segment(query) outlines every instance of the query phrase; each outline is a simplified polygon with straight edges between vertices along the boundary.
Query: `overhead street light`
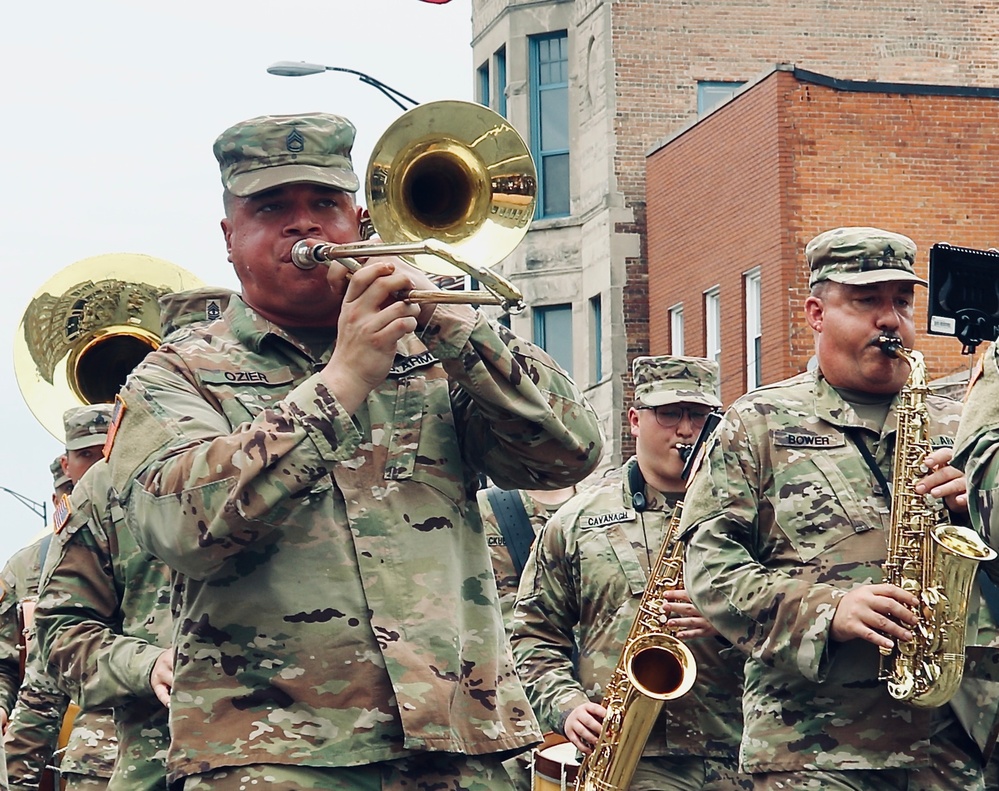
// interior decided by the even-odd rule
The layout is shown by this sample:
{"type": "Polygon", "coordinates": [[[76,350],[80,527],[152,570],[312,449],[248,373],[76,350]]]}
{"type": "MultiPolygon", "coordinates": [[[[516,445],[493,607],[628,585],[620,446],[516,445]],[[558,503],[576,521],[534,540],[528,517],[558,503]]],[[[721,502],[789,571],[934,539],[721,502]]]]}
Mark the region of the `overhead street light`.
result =
{"type": "Polygon", "coordinates": [[[15,491],[5,487],[0,487],[0,491],[6,492],[14,497],[23,504],[30,508],[33,512],[42,517],[44,523],[47,525],[47,504],[44,502],[37,502],[15,491]]]}
{"type": "Polygon", "coordinates": [[[415,107],[419,102],[365,73],[348,68],[308,63],[301,61],[278,61],[267,68],[268,73],[279,76],[298,77],[331,71],[347,73],[357,76],[360,81],[377,89],[385,95],[403,110],[411,109],[399,100],[403,99],[415,107]]]}

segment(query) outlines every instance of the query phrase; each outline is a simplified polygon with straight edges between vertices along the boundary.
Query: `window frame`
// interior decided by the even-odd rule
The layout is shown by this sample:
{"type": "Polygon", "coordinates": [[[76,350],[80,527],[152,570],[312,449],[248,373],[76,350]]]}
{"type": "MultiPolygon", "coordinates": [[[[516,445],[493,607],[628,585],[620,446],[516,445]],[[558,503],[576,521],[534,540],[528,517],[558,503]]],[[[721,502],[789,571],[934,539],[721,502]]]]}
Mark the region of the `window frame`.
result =
{"type": "Polygon", "coordinates": [[[570,129],[569,119],[568,74],[569,69],[568,58],[569,39],[567,30],[560,30],[529,37],[529,84],[531,127],[531,151],[538,173],[537,201],[535,219],[569,216],[571,212],[571,154],[568,144],[570,129]],[[542,149],[542,128],[541,109],[543,93],[556,90],[565,90],[565,133],[567,145],[564,149],[542,149]],[[548,202],[546,171],[546,160],[566,156],[568,177],[564,186],[564,209],[545,211],[548,202]],[[564,60],[556,61],[564,64],[565,79],[561,81],[541,83],[541,45],[559,39],[564,50],[564,60]]]}

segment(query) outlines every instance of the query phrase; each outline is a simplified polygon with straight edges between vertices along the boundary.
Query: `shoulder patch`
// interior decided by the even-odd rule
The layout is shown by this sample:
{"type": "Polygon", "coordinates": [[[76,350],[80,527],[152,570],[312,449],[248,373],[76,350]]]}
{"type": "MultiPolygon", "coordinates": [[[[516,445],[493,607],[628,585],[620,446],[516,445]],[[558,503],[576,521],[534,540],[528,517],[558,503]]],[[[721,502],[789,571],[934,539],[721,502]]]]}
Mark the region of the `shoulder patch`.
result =
{"type": "Polygon", "coordinates": [[[115,438],[123,416],[127,408],[125,401],[118,393],[115,397],[115,399],[107,435],[102,451],[103,458],[107,460],[110,456],[115,438]]]}
{"type": "Polygon", "coordinates": [[[845,435],[841,432],[818,434],[804,429],[791,427],[793,428],[783,429],[773,432],[773,441],[775,446],[779,447],[802,448],[827,448],[842,447],[846,445],[845,435]]]}
{"type": "Polygon", "coordinates": [[[57,535],[61,532],[68,522],[72,512],[72,509],[69,496],[63,495],[56,504],[53,520],[54,531],[57,535]]]}
{"type": "Polygon", "coordinates": [[[588,528],[601,527],[606,525],[635,520],[636,516],[634,511],[630,509],[624,509],[620,511],[580,516],[578,525],[582,528],[588,528]]]}

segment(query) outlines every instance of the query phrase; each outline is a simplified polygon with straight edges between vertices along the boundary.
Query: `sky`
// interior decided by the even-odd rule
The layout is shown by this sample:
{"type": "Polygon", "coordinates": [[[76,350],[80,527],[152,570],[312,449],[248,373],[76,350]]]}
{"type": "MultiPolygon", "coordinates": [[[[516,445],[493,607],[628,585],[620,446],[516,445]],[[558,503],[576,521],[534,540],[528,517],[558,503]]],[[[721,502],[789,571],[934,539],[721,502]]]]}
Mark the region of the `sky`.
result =
{"type": "MultiPolygon", "coordinates": [[[[0,146],[4,194],[0,223],[0,350],[4,386],[0,391],[0,412],[5,416],[4,451],[0,456],[0,486],[51,508],[50,462],[62,451],[62,441],[46,431],[28,408],[14,378],[13,341],[29,301],[48,279],[79,259],[110,253],[140,253],[174,262],[212,286],[239,287],[226,257],[219,221],[222,216],[220,178],[211,143],[231,124],[257,115],[323,111],[348,116],[359,129],[354,148],[354,166],[362,176],[376,140],[402,111],[386,97],[352,75],[334,72],[291,78],[267,74],[266,67],[279,60],[304,61],[361,71],[421,102],[472,98],[470,3],[464,0],[438,5],[411,0],[298,0],[293,3],[172,0],[168,3],[138,3],[133,0],[45,0],[6,4],[0,27],[0,146]]],[[[0,563],[43,531],[43,519],[7,491],[0,491],[0,563]]]]}

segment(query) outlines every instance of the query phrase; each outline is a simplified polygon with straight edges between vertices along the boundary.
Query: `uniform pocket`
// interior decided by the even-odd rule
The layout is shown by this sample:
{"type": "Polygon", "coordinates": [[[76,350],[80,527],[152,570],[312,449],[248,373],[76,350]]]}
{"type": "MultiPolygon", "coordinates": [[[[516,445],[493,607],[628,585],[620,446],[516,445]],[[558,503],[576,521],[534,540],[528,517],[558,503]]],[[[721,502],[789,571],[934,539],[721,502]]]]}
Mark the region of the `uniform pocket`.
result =
{"type": "Polygon", "coordinates": [[[865,506],[857,494],[857,485],[862,481],[866,485],[867,478],[849,480],[830,452],[813,452],[806,456],[777,465],[771,502],[777,524],[802,563],[807,562],[827,552],[846,538],[871,529],[871,524],[864,518],[865,506]]]}

